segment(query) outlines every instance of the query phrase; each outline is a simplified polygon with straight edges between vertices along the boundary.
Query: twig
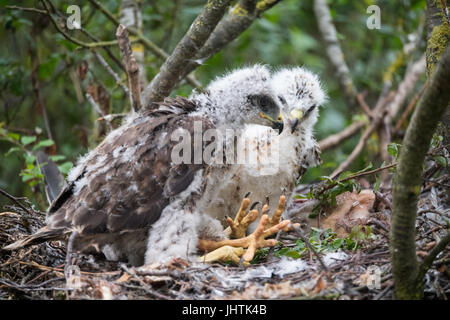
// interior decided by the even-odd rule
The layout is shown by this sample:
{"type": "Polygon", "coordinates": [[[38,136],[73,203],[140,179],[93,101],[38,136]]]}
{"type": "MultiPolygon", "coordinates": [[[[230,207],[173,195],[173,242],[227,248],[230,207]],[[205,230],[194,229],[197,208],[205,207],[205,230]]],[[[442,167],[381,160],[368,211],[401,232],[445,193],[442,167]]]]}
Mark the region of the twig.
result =
{"type": "Polygon", "coordinates": [[[416,93],[415,95],[406,108],[402,114],[400,118],[396,124],[394,129],[393,131],[393,135],[399,131],[402,125],[406,120],[408,116],[414,108],[418,100],[419,100],[427,86],[429,81],[427,78],[427,80],[422,86],[419,93],[416,93]]]}
{"type": "MultiPolygon", "coordinates": [[[[23,8],[15,6],[7,6],[7,8],[20,10],[23,9],[28,9],[27,11],[33,12],[45,15],[49,15],[48,11],[32,8],[23,8]]],[[[118,59],[113,55],[111,51],[107,46],[103,46],[102,49],[106,51],[108,55],[121,69],[125,71],[124,67],[118,59]]],[[[101,42],[101,40],[90,33],[84,28],[82,27],[81,26],[79,30],[92,40],[96,42],[101,42]]],[[[61,13],[61,12],[55,10],[59,18],[64,19],[64,17],[61,13]]]]}
{"type": "MultiPolygon", "coordinates": [[[[373,174],[393,167],[397,165],[397,163],[393,163],[391,164],[386,166],[371,170],[355,174],[345,178],[335,181],[319,191],[318,195],[319,195],[337,185],[340,183],[347,181],[364,176],[373,174]]],[[[334,178],[335,177],[331,178],[334,179],[334,178]]]]}
{"type": "Polygon", "coordinates": [[[448,232],[446,236],[440,240],[438,244],[433,248],[423,260],[422,262],[419,266],[419,271],[416,280],[418,281],[422,281],[426,273],[433,263],[434,259],[436,258],[438,254],[442,252],[450,242],[450,232],[448,232]]]}
{"type": "Polygon", "coordinates": [[[356,101],[357,92],[350,75],[349,69],[345,61],[344,56],[337,37],[337,32],[332,20],[331,14],[327,4],[326,0],[314,0],[314,10],[320,33],[325,43],[327,55],[331,63],[336,70],[340,85],[344,91],[347,100],[350,106],[354,106],[356,101]]]}
{"type": "Polygon", "coordinates": [[[358,93],[356,96],[356,98],[359,104],[364,112],[369,118],[373,118],[373,116],[372,112],[370,108],[367,104],[364,98],[364,93],[358,93]]]}
{"type": "Polygon", "coordinates": [[[176,46],[172,54],[167,59],[161,67],[159,72],[145,89],[143,93],[144,99],[144,106],[151,109],[155,106],[154,102],[161,101],[168,96],[173,88],[178,82],[183,73],[187,61],[193,59],[198,51],[205,43],[220,20],[223,16],[231,1],[232,0],[209,0],[202,11],[194,21],[185,35],[176,46]]]}
{"type": "Polygon", "coordinates": [[[19,199],[11,195],[2,189],[0,187],[0,194],[4,195],[6,197],[11,200],[26,212],[31,215],[33,214],[17,200],[19,199]]]}
{"type": "Polygon", "coordinates": [[[343,172],[357,157],[363,149],[368,139],[378,126],[382,119],[382,115],[376,115],[374,119],[367,129],[363,133],[358,143],[355,148],[345,161],[340,164],[337,169],[334,170],[330,176],[333,179],[343,172]]]}
{"type": "Polygon", "coordinates": [[[341,143],[353,136],[361,130],[365,125],[365,121],[357,121],[350,125],[340,132],[337,133],[329,136],[319,142],[319,146],[322,152],[323,151],[337,147],[340,143],[341,143]]]}
{"type": "MultiPolygon", "coordinates": [[[[137,29],[128,26],[127,30],[131,34],[137,37],[133,39],[142,43],[146,49],[150,50],[155,56],[161,59],[166,60],[169,56],[168,54],[148,38],[142,35],[137,29]]],[[[120,26],[120,21],[116,19],[110,11],[100,3],[95,0],[88,0],[92,5],[101,12],[113,23],[117,26],[120,26]]],[[[203,90],[202,86],[195,78],[191,76],[187,76],[186,80],[190,85],[198,90],[203,90]]]]}
{"type": "Polygon", "coordinates": [[[125,113],[119,113],[117,114],[109,114],[101,117],[96,120],[99,121],[106,121],[111,122],[115,120],[116,119],[123,118],[127,116],[129,114],[125,113]]]}
{"type": "Polygon", "coordinates": [[[393,288],[394,284],[392,283],[391,283],[376,296],[375,295],[374,300],[379,300],[384,296],[385,296],[386,293],[393,288]]]}
{"type": "Polygon", "coordinates": [[[130,42],[128,38],[128,31],[124,25],[120,24],[116,31],[116,35],[125,65],[128,77],[130,96],[130,102],[133,110],[136,112],[141,109],[141,104],[139,76],[139,68],[134,57],[130,42]]]}
{"type": "Polygon", "coordinates": [[[47,14],[47,11],[38,9],[36,8],[30,7],[32,8],[26,7],[22,7],[14,5],[8,5],[4,7],[7,9],[14,10],[18,10],[28,12],[30,12],[42,14],[47,14]]]}
{"type": "Polygon", "coordinates": [[[206,60],[221,50],[251,26],[251,25],[260,15],[282,1],[280,0],[240,0],[230,11],[230,13],[220,21],[202,48],[201,48],[193,59],[189,61],[183,72],[183,76],[185,76],[192,72],[206,60]]]}
{"type": "Polygon", "coordinates": [[[297,234],[305,244],[312,253],[316,256],[322,267],[324,271],[328,273],[329,271],[327,267],[324,263],[320,256],[316,251],[311,245],[309,242],[309,241],[303,234],[303,233],[300,228],[292,224],[289,225],[292,227],[292,228],[297,234]]]}
{"type": "Polygon", "coordinates": [[[391,168],[396,166],[397,164],[398,163],[393,163],[391,164],[386,166],[371,170],[359,173],[345,178],[338,181],[338,182],[342,182],[357,178],[362,176],[369,175],[379,172],[383,170],[391,168]]]}
{"type": "Polygon", "coordinates": [[[105,119],[108,126],[110,130],[112,130],[114,129],[110,121],[107,120],[105,115],[98,104],[97,103],[89,93],[85,93],[87,94],[85,95],[88,101],[93,107],[95,111],[101,115],[102,119],[105,119]]]}
{"type": "Polygon", "coordinates": [[[390,103],[389,102],[388,111],[387,122],[390,124],[399,112],[406,99],[411,93],[420,77],[425,71],[426,67],[426,61],[425,54],[423,54],[420,59],[413,63],[408,69],[401,83],[399,84],[394,97],[390,103]]]}
{"type": "MultiPolygon", "coordinates": [[[[55,18],[51,12],[51,10],[48,3],[52,4],[51,3],[50,0],[41,0],[41,1],[46,9],[47,10],[47,14],[50,18],[53,24],[57,30],[59,32],[68,40],[84,48],[95,48],[100,47],[113,46],[118,44],[117,40],[106,41],[102,41],[90,43],[87,43],[80,40],[71,36],[65,31],[63,29],[55,18]]],[[[133,42],[137,41],[138,40],[133,40],[133,42]]]]}
{"type": "Polygon", "coordinates": [[[391,203],[381,192],[377,191],[375,194],[378,199],[379,199],[385,204],[386,208],[390,209],[391,207],[391,203]]]}
{"type": "Polygon", "coordinates": [[[172,298],[165,295],[161,294],[154,290],[149,287],[136,273],[128,268],[123,264],[120,265],[120,266],[125,272],[129,274],[136,280],[137,280],[142,287],[143,290],[159,299],[168,300],[173,300],[172,298]]]}
{"type": "Polygon", "coordinates": [[[114,71],[108,64],[102,56],[97,52],[93,50],[92,51],[92,52],[96,58],[109,74],[113,77],[116,82],[123,90],[127,95],[129,95],[129,91],[128,89],[123,83],[119,77],[114,71]]]}
{"type": "MultiPolygon", "coordinates": [[[[120,20],[121,24],[128,28],[129,27],[133,27],[137,29],[140,35],[142,32],[143,20],[142,7],[142,2],[137,0],[123,0],[121,4],[120,13],[120,20]]],[[[140,87],[143,88],[146,86],[147,82],[145,66],[145,53],[143,45],[139,43],[133,47],[133,55],[136,61],[136,63],[139,69],[139,77],[140,87]]]]}

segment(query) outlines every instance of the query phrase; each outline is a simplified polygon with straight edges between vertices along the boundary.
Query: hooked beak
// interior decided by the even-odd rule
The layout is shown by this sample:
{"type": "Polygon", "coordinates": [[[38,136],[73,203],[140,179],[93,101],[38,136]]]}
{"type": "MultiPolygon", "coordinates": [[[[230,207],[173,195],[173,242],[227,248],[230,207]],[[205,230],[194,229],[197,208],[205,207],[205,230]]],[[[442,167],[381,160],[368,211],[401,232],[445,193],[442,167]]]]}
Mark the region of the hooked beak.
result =
{"type": "Polygon", "coordinates": [[[282,119],[281,114],[279,115],[277,120],[275,120],[269,116],[264,114],[265,113],[261,112],[259,114],[261,118],[268,120],[271,124],[271,127],[276,130],[280,130],[279,131],[280,134],[283,130],[284,125],[282,119]]]}
{"type": "Polygon", "coordinates": [[[291,130],[291,133],[293,133],[303,117],[303,113],[302,110],[298,109],[295,109],[291,111],[289,116],[288,123],[291,130]]]}

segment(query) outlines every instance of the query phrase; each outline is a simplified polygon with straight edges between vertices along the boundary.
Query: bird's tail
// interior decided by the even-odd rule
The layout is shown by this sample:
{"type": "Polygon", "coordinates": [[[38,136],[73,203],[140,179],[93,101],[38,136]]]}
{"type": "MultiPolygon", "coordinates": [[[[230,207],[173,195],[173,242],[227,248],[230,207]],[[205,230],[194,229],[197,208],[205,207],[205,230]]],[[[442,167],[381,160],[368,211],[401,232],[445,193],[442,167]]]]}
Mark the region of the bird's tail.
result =
{"type": "Polygon", "coordinates": [[[60,239],[66,233],[64,229],[51,229],[53,230],[46,229],[42,229],[34,234],[17,241],[2,248],[2,250],[6,250],[11,251],[23,248],[32,245],[39,244],[46,241],[60,239]]]}

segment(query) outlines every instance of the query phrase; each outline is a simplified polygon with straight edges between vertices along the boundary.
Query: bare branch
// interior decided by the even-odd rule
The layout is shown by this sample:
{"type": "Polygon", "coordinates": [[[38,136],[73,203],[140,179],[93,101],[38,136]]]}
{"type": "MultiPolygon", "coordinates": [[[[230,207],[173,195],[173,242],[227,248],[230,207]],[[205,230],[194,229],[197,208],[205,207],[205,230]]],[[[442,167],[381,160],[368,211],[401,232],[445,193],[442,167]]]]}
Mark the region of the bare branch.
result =
{"type": "MultiPolygon", "coordinates": [[[[143,25],[141,7],[141,2],[136,0],[122,0],[120,12],[120,21],[126,28],[132,27],[138,30],[139,33],[142,33],[142,27],[143,25]]],[[[140,43],[136,43],[132,48],[136,62],[139,68],[139,75],[140,87],[143,88],[147,85],[146,71],[145,66],[145,55],[144,46],[140,43]]]]}
{"type": "Polygon", "coordinates": [[[406,120],[408,116],[415,106],[417,102],[420,98],[422,95],[428,84],[428,79],[422,86],[420,92],[416,93],[409,103],[408,105],[405,109],[397,123],[396,123],[395,127],[393,131],[393,135],[395,135],[400,129],[402,125],[406,120]]]}
{"type": "MultiPolygon", "coordinates": [[[[148,38],[144,36],[136,29],[132,27],[128,27],[127,30],[131,34],[137,37],[134,40],[142,43],[146,49],[150,50],[155,56],[165,61],[169,56],[167,53],[148,38]]],[[[90,3],[101,12],[113,23],[118,27],[120,25],[120,21],[116,19],[112,13],[105,7],[102,4],[95,0],[89,0],[90,3]]],[[[203,89],[201,84],[192,76],[187,76],[186,80],[191,86],[199,90],[203,89]]]]}
{"type": "Polygon", "coordinates": [[[419,267],[419,270],[418,277],[417,281],[422,281],[426,273],[439,253],[443,251],[450,242],[450,231],[446,236],[439,241],[439,242],[429,253],[423,260],[419,267]]]}
{"type": "Polygon", "coordinates": [[[282,0],[261,0],[257,1],[253,0],[241,0],[231,9],[229,14],[224,19],[220,21],[215,29],[207,41],[197,54],[193,60],[189,62],[184,71],[183,76],[185,76],[190,73],[203,63],[206,60],[221,50],[227,45],[234,40],[248,28],[262,13],[271,8],[282,0]]]}
{"type": "Polygon", "coordinates": [[[92,52],[96,58],[105,69],[114,79],[118,85],[122,88],[124,92],[128,95],[130,94],[128,88],[124,85],[119,77],[99,53],[93,50],[92,51],[92,52]]]}
{"type": "Polygon", "coordinates": [[[387,122],[391,123],[394,118],[396,117],[405,101],[410,95],[421,75],[425,73],[426,66],[426,62],[425,55],[422,55],[420,59],[413,63],[408,69],[402,81],[399,85],[395,96],[393,100],[390,104],[388,108],[388,117],[387,122]]]}
{"type": "Polygon", "coordinates": [[[344,56],[337,37],[336,29],[332,21],[331,13],[325,0],[314,0],[314,10],[318,24],[319,30],[325,43],[327,54],[331,63],[336,70],[340,84],[344,91],[347,100],[350,106],[355,105],[357,92],[350,75],[349,69],[345,61],[344,56]]]}
{"type": "Polygon", "coordinates": [[[340,164],[338,168],[334,170],[330,177],[333,179],[343,172],[352,162],[356,159],[363,149],[368,139],[373,132],[377,129],[384,117],[386,111],[387,101],[391,98],[390,94],[384,101],[384,102],[374,109],[372,113],[374,116],[369,126],[363,133],[356,147],[355,148],[345,161],[340,164]]]}
{"type": "Polygon", "coordinates": [[[84,42],[78,39],[73,37],[66,32],[60,25],[56,19],[53,15],[48,3],[52,3],[48,0],[41,0],[42,3],[46,9],[47,13],[58,32],[59,32],[68,40],[82,47],[87,48],[93,48],[100,47],[113,46],[118,44],[117,40],[107,41],[101,41],[97,42],[89,43],[84,42]]]}
{"type": "Polygon", "coordinates": [[[26,12],[30,12],[42,14],[47,14],[47,11],[31,7],[30,8],[17,6],[13,5],[9,5],[4,8],[6,8],[12,10],[18,10],[26,12]]]}
{"type": "Polygon", "coordinates": [[[0,190],[0,194],[1,194],[9,199],[18,205],[18,206],[29,214],[31,215],[31,214],[30,210],[23,206],[19,201],[19,199],[11,195],[5,191],[1,189],[0,190]]]}
{"type": "Polygon", "coordinates": [[[319,142],[320,149],[323,151],[334,148],[349,138],[353,136],[361,130],[365,125],[365,121],[357,121],[340,132],[337,133],[327,137],[319,142]]]}
{"type": "Polygon", "coordinates": [[[99,113],[100,116],[101,114],[102,119],[105,119],[107,123],[110,130],[113,130],[113,127],[109,120],[108,120],[103,112],[100,107],[94,99],[89,93],[86,93],[86,97],[88,101],[97,113],[99,113]]]}
{"type": "Polygon", "coordinates": [[[178,83],[182,75],[187,62],[194,58],[199,49],[203,46],[213,30],[223,16],[231,1],[232,0],[209,0],[199,15],[194,21],[185,35],[178,44],[171,55],[160,68],[160,72],[156,75],[144,91],[144,104],[146,108],[151,108],[153,103],[162,100],[169,95],[174,86],[178,83]]]}
{"type": "Polygon", "coordinates": [[[135,112],[141,109],[140,85],[139,80],[139,68],[137,65],[128,37],[128,33],[126,27],[120,24],[116,31],[116,35],[125,65],[128,77],[129,87],[130,93],[130,100],[132,108],[135,112]]]}

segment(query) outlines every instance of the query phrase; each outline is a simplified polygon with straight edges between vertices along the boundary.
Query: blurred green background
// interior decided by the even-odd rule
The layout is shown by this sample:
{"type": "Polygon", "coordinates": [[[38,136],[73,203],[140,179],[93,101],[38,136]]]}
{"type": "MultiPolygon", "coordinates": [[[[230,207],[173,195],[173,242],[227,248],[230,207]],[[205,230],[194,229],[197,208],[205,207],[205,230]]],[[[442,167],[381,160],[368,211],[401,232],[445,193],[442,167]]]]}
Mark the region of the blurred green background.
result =
{"type": "MultiPolygon", "coordinates": [[[[32,136],[41,131],[40,141],[46,139],[42,110],[37,106],[31,79],[33,66],[32,53],[38,51],[39,63],[37,72],[41,98],[46,107],[55,145],[54,154],[65,156],[59,163],[69,168],[78,156],[95,147],[101,137],[94,137],[95,120],[98,116],[84,96],[88,84],[103,85],[110,100],[110,113],[129,111],[129,101],[121,89],[87,49],[79,48],[59,34],[51,23],[42,19],[39,14],[6,9],[5,5],[19,5],[25,7],[41,7],[38,1],[0,1],[0,125],[9,135],[32,136]],[[79,80],[78,71],[85,61],[89,68],[84,80],[79,80]]],[[[320,111],[320,119],[315,129],[318,141],[343,129],[361,114],[361,110],[347,105],[334,71],[327,58],[317,25],[311,0],[283,0],[256,20],[249,29],[222,51],[206,61],[195,73],[196,78],[205,85],[216,76],[236,67],[254,63],[263,63],[275,68],[288,65],[303,66],[319,74],[328,93],[329,101],[320,111]]],[[[359,91],[367,90],[366,102],[373,107],[383,86],[383,75],[402,53],[405,45],[417,31],[423,30],[425,18],[425,0],[373,1],[357,1],[337,0],[328,1],[341,45],[354,82],[359,91]],[[366,27],[367,7],[376,3],[381,9],[381,30],[370,30],[366,27]]],[[[200,11],[206,1],[180,0],[177,18],[173,19],[175,1],[141,1],[143,18],[143,34],[170,53],[200,11]]],[[[28,166],[22,152],[8,152],[14,146],[4,138],[0,143],[0,187],[13,195],[29,197],[41,210],[45,210],[45,202],[39,199],[41,183],[32,185],[18,174],[28,166]]],[[[53,1],[55,7],[65,13],[68,5],[76,4],[81,7],[82,27],[103,40],[114,40],[115,26],[86,1],[53,1]]],[[[324,164],[320,168],[310,169],[301,182],[307,183],[329,173],[351,152],[360,138],[356,135],[337,148],[323,153],[324,164]]],[[[351,170],[361,169],[369,163],[379,164],[377,137],[375,133],[370,139],[366,149],[352,165],[351,170]]],[[[146,51],[145,62],[148,81],[157,73],[162,61],[146,51]]],[[[392,79],[394,87],[403,77],[408,61],[401,61],[392,79]]],[[[103,0],[102,4],[118,16],[121,1],[103,0]]],[[[412,60],[420,56],[425,47],[425,30],[419,33],[421,40],[412,60]]],[[[188,96],[192,89],[188,84],[182,84],[172,94],[188,96]]],[[[104,52],[98,50],[119,75],[124,75],[104,52]]],[[[90,42],[80,31],[70,31],[71,35],[90,42]]],[[[11,202],[0,196],[0,207],[11,202]]],[[[113,54],[120,58],[118,47],[111,47],[113,54]]]]}

